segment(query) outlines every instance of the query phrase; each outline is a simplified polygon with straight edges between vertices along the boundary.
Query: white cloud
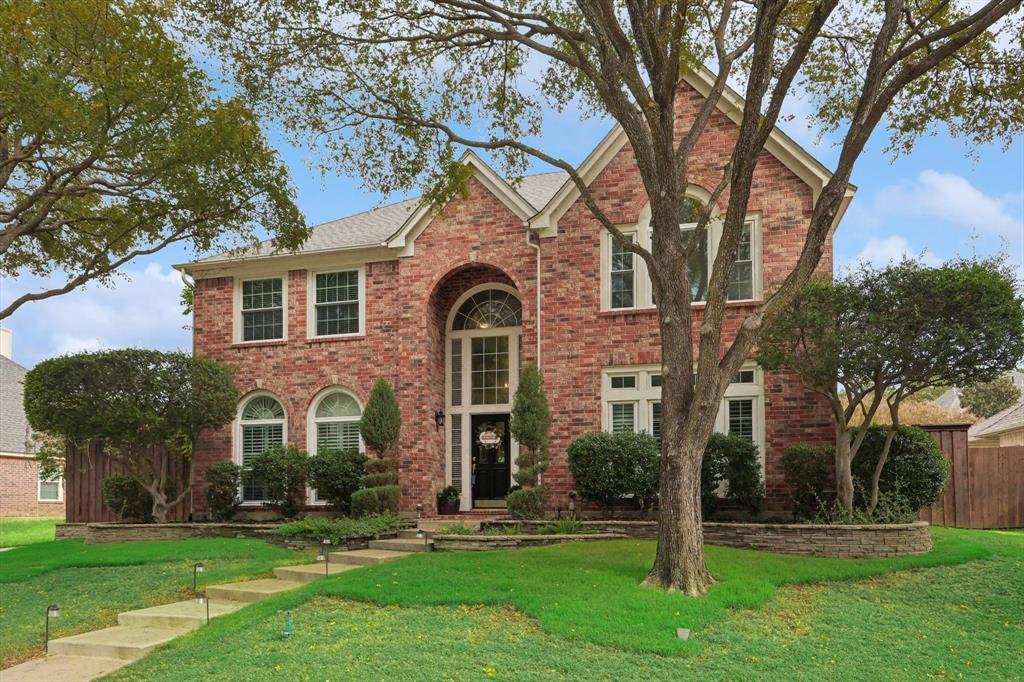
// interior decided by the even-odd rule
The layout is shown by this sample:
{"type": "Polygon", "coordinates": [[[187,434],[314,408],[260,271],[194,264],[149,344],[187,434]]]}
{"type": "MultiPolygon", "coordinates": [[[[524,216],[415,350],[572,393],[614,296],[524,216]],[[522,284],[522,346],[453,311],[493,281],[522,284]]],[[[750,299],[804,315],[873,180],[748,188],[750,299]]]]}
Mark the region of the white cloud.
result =
{"type": "Polygon", "coordinates": [[[883,188],[877,196],[875,203],[877,208],[892,215],[929,218],[999,236],[1014,241],[1024,240],[1024,220],[1011,214],[1009,200],[987,195],[975,187],[966,179],[959,175],[929,170],[920,173],[916,181],[907,181],[883,188]]]}
{"type": "MultiPolygon", "coordinates": [[[[117,275],[109,287],[93,283],[67,294],[26,304],[2,323],[13,330],[14,359],[29,367],[42,359],[65,353],[108,348],[137,347],[164,349],[191,348],[190,333],[182,327],[191,321],[181,314],[180,294],[183,284],[178,273],[160,262],[150,262],[143,267],[141,263],[117,275]]],[[[60,283],[59,277],[45,278],[25,275],[0,282],[0,298],[9,301],[27,291],[35,291],[60,283]]]]}
{"type": "Polygon", "coordinates": [[[853,259],[840,259],[840,269],[847,269],[862,261],[877,267],[900,261],[906,257],[921,260],[926,266],[936,266],[941,264],[942,260],[933,254],[926,251],[917,251],[912,249],[907,239],[901,236],[893,235],[893,236],[873,238],[869,239],[853,259]]]}

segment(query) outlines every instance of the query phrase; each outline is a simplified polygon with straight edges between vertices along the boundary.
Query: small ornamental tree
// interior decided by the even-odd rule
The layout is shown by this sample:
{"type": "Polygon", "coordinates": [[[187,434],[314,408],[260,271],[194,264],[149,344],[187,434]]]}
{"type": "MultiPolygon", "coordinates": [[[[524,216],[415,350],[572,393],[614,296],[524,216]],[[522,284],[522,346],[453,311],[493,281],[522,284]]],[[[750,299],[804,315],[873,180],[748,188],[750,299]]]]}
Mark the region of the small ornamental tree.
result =
{"type": "Polygon", "coordinates": [[[234,418],[238,397],[230,371],[221,363],[180,352],[165,352],[137,349],[124,349],[62,356],[43,361],[27,373],[24,383],[24,403],[26,416],[32,428],[81,446],[91,443],[102,444],[105,454],[123,466],[124,474],[143,486],[152,498],[152,515],[157,522],[165,522],[169,511],[190,492],[191,486],[184,481],[173,500],[166,492],[171,488],[166,458],[157,458],[155,446],[166,446],[170,455],[190,461],[192,445],[200,432],[224,426],[234,418]]]}
{"type": "Polygon", "coordinates": [[[517,390],[514,397],[510,423],[511,435],[520,443],[520,453],[516,461],[517,471],[513,477],[523,490],[513,492],[512,495],[521,498],[528,496],[533,498],[528,506],[532,517],[539,509],[542,515],[547,503],[547,487],[543,485],[543,475],[549,465],[548,450],[549,434],[552,418],[544,390],[543,378],[536,364],[531,363],[524,368],[520,376],[517,390]]]}
{"type": "Polygon", "coordinates": [[[899,429],[899,409],[902,403],[922,390],[946,384],[959,385],[995,377],[1016,366],[1024,352],[1024,303],[1016,290],[1014,274],[1002,258],[983,260],[956,260],[932,269],[910,259],[879,269],[864,265],[836,282],[813,282],[806,286],[793,307],[783,313],[761,338],[759,360],[766,369],[786,367],[799,373],[805,384],[828,398],[836,423],[835,471],[838,503],[851,514],[854,506],[854,484],[851,466],[879,409],[887,407],[891,422],[870,481],[867,511],[871,515],[878,502],[879,482],[892,441],[899,429]],[[851,424],[856,416],[865,428],[854,431],[851,424]]]}
{"type": "Polygon", "coordinates": [[[1013,405],[1021,399],[1021,392],[1008,376],[1000,376],[991,380],[974,383],[961,390],[960,403],[962,407],[980,418],[988,418],[1013,405]]]}
{"type": "Polygon", "coordinates": [[[365,444],[382,458],[386,456],[397,443],[399,438],[401,425],[400,410],[390,384],[385,379],[378,379],[373,388],[359,425],[361,435],[365,444]]]}

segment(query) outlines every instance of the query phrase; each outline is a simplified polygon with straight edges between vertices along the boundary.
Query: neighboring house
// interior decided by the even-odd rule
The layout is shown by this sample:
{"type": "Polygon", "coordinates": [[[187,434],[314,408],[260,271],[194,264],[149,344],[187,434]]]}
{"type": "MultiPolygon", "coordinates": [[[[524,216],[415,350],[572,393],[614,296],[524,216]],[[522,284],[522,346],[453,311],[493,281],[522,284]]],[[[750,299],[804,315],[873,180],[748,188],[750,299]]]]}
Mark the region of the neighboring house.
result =
{"type": "MultiPolygon", "coordinates": [[[[620,249],[585,206],[565,173],[533,174],[514,187],[471,152],[463,160],[473,169],[467,192],[437,212],[415,200],[407,200],[319,225],[299,253],[273,253],[269,243],[244,256],[220,255],[177,267],[194,278],[194,352],[233,364],[242,396],[234,425],[203,436],[194,448],[196,514],[204,514],[203,473],[212,462],[229,458],[244,465],[270,444],[285,443],[309,450],[361,446],[357,423],[375,379],[384,377],[394,385],[404,421],[397,451],[403,510],[435,510],[435,492],[449,484],[461,489],[461,509],[503,507],[519,447],[508,435],[509,413],[521,366],[539,360],[552,413],[551,464],[544,481],[552,487],[551,508],[567,508],[572,484],[565,449],[575,437],[599,430],[660,432],[660,346],[657,315],[643,261],[620,249]]],[[[792,269],[801,250],[814,199],[831,174],[782,132],[775,130],[755,170],[749,213],[727,309],[726,342],[746,314],[792,269]]],[[[752,360],[737,374],[722,403],[716,428],[752,439],[763,453],[769,509],[785,508],[787,499],[781,464],[782,448],[797,442],[831,443],[835,432],[827,404],[788,373],[762,371],[752,360]]],[[[578,170],[610,218],[633,239],[649,245],[649,206],[628,142],[617,126],[595,148],[578,170]]],[[[704,201],[731,151],[743,102],[730,91],[701,140],[691,164],[692,196],[704,201]]],[[[694,330],[700,326],[703,292],[718,238],[716,223],[694,262],[694,330]]],[[[682,121],[694,115],[710,85],[705,74],[693,74],[678,93],[682,121]]],[[[243,489],[245,507],[259,510],[263,493],[258,483],[243,489]]],[[[822,256],[821,272],[832,273],[831,237],[822,256]]],[[[692,229],[685,214],[679,228],[692,229]]],[[[849,188],[842,210],[854,195],[849,188]]]]}
{"type": "Polygon", "coordinates": [[[63,482],[59,480],[40,480],[39,468],[32,452],[31,432],[25,417],[23,405],[23,380],[28,370],[11,360],[11,331],[3,328],[0,332],[0,516],[12,517],[25,516],[63,517],[64,510],[63,482]]]}
{"type": "Polygon", "coordinates": [[[968,438],[970,446],[988,447],[1024,446],[1024,399],[1014,405],[998,413],[971,426],[968,431],[968,438]]]}

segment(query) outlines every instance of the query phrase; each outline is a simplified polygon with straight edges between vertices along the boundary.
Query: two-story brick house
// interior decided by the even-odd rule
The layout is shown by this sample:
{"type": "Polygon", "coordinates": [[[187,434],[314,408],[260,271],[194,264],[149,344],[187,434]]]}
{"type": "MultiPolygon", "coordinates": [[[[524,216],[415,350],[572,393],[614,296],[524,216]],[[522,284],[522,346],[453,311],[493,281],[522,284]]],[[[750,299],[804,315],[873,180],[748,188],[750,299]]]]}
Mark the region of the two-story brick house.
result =
{"type": "MultiPolygon", "coordinates": [[[[660,432],[660,350],[656,314],[643,261],[620,249],[583,204],[565,173],[532,174],[513,187],[471,152],[464,160],[473,170],[467,192],[437,212],[411,199],[319,225],[300,252],[275,254],[267,247],[243,257],[218,256],[179,266],[195,279],[194,351],[235,365],[242,398],[234,425],[204,436],[195,449],[195,513],[204,514],[203,471],[213,461],[230,458],[242,464],[270,444],[286,442],[314,453],[321,447],[360,447],[357,421],[374,381],[381,376],[394,384],[404,420],[398,453],[403,510],[434,510],[434,493],[449,483],[461,489],[461,509],[502,507],[518,449],[506,435],[500,448],[479,448],[481,432],[505,432],[521,366],[539,361],[554,418],[551,443],[552,462],[545,481],[553,487],[552,506],[566,507],[572,485],[565,449],[574,437],[600,429],[660,432]]],[[[727,324],[735,326],[791,268],[801,250],[814,199],[830,173],[781,131],[774,131],[756,169],[745,238],[739,249],[727,324]]],[[[834,432],[827,406],[789,374],[764,372],[751,362],[737,375],[722,404],[718,429],[754,439],[763,454],[769,508],[786,507],[779,455],[790,442],[830,442],[834,432]]],[[[578,170],[611,219],[639,243],[649,243],[649,205],[626,137],[617,126],[595,148],[578,170]]],[[[692,196],[704,200],[733,145],[741,101],[729,92],[697,147],[691,164],[692,196]]],[[[696,325],[700,325],[702,289],[718,243],[715,226],[691,265],[696,325]]],[[[709,85],[705,75],[695,73],[679,91],[681,127],[694,113],[709,85]]],[[[245,505],[260,508],[259,485],[243,490],[245,505]]],[[[832,272],[830,240],[820,268],[832,272]]]]}

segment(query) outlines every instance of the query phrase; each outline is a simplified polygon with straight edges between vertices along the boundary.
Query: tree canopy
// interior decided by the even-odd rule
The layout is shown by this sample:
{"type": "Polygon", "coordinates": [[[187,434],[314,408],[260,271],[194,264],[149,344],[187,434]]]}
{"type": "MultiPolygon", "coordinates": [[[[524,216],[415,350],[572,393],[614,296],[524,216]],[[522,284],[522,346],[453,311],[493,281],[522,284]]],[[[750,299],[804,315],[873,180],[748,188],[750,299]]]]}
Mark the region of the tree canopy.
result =
{"type": "Polygon", "coordinates": [[[960,400],[961,406],[975,415],[982,418],[988,418],[1013,405],[1021,399],[1022,394],[1012,380],[1005,376],[999,376],[987,381],[979,381],[967,386],[961,391],[960,400]]]}
{"type": "Polygon", "coordinates": [[[241,97],[216,98],[207,78],[166,28],[167,4],[156,0],[77,0],[70,2],[11,0],[0,5],[0,164],[0,273],[11,278],[21,273],[62,278],[57,284],[17,297],[0,311],[1,320],[26,303],[65,293],[94,279],[108,280],[117,268],[136,258],[182,242],[198,252],[253,243],[262,227],[282,249],[294,249],[308,237],[304,221],[294,202],[287,169],[266,141],[256,117],[241,97]]]}
{"type": "MultiPolygon", "coordinates": [[[[863,428],[854,437],[850,428],[854,421],[870,427],[879,408],[888,408],[891,434],[898,432],[900,404],[926,388],[989,380],[1016,366],[1024,354],[1024,300],[1017,292],[1014,272],[1002,259],[954,260],[934,269],[909,259],[881,268],[864,265],[834,282],[810,282],[792,307],[761,336],[758,360],[766,369],[787,368],[797,371],[805,383],[828,398],[837,423],[836,472],[839,502],[852,512],[853,488],[850,467],[869,429],[863,428]]],[[[884,466],[887,449],[883,449],[878,471],[884,466]]]]}
{"type": "Polygon", "coordinates": [[[187,459],[191,457],[191,446],[199,432],[220,427],[234,419],[238,398],[231,372],[221,363],[180,352],[165,352],[137,349],[125,349],[62,356],[42,361],[28,372],[24,381],[24,404],[26,417],[32,429],[79,445],[99,443],[110,457],[123,464],[127,473],[150,492],[154,506],[153,514],[159,522],[191,488],[182,481],[177,499],[167,501],[167,472],[160,464],[154,446],[166,446],[168,452],[187,459]]]}
{"type": "Polygon", "coordinates": [[[566,171],[594,219],[646,264],[657,303],[663,365],[659,548],[648,582],[698,595],[712,582],[703,557],[699,492],[700,463],[729,380],[750,355],[764,326],[786,310],[815,270],[847,195],[854,165],[879,125],[886,127],[893,151],[907,151],[916,138],[941,124],[972,142],[1007,141],[1024,127],[1019,0],[913,2],[834,0],[738,2],[731,0],[667,0],[662,2],[527,0],[497,3],[487,0],[188,0],[182,28],[213,46],[240,89],[296,139],[317,147],[324,167],[359,175],[373,191],[403,191],[419,186],[431,201],[442,201],[466,183],[466,169],[455,161],[466,146],[486,151],[513,180],[534,162],[566,171]],[[817,191],[801,229],[799,253],[764,299],[753,305],[736,332],[724,336],[728,292],[754,186],[754,170],[787,104],[799,91],[817,126],[839,138],[836,169],[817,191]],[[626,240],[575,167],[542,140],[547,115],[573,109],[615,119],[626,138],[650,204],[651,248],[626,240]],[[695,177],[703,150],[700,143],[719,107],[735,111],[734,145],[725,160],[695,177]],[[687,265],[715,217],[716,248],[699,325],[695,325],[687,265]],[[692,233],[678,230],[687,190],[700,183],[706,197],[692,233]],[[700,70],[708,78],[695,112],[683,111],[678,94],[685,77],[700,70]],[[727,91],[735,82],[740,99],[727,91]]]}

